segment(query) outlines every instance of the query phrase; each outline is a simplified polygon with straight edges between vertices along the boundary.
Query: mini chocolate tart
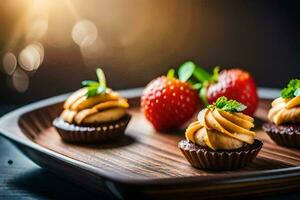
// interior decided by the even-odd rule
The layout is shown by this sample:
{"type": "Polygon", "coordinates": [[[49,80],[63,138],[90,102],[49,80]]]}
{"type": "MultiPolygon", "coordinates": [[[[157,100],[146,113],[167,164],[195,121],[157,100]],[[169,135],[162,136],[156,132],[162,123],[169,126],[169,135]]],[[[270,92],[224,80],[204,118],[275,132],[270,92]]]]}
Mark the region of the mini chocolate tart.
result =
{"type": "Polygon", "coordinates": [[[185,157],[192,166],[199,169],[220,171],[223,170],[234,170],[239,169],[248,165],[257,155],[261,149],[263,144],[260,140],[255,139],[253,144],[247,144],[240,148],[232,150],[221,150],[215,151],[209,148],[200,146],[186,140],[183,140],[179,142],[178,146],[185,157]]]}
{"type": "Polygon", "coordinates": [[[288,124],[275,125],[274,123],[264,123],[262,128],[275,143],[282,146],[291,147],[300,148],[300,125],[290,123],[288,124]]]}
{"type": "Polygon", "coordinates": [[[280,96],[272,101],[270,109],[268,113],[268,122],[264,123],[262,127],[263,129],[276,144],[287,147],[293,147],[300,148],[300,79],[291,79],[285,88],[281,90],[280,96]]]}
{"type": "Polygon", "coordinates": [[[131,118],[131,115],[127,114],[119,120],[113,122],[101,123],[97,124],[83,125],[69,124],[71,123],[66,122],[60,117],[54,119],[53,124],[56,129],[61,137],[65,142],[74,143],[100,143],[115,139],[119,137],[124,134],[126,128],[131,118]]]}
{"type": "Polygon", "coordinates": [[[254,127],[254,118],[240,112],[247,108],[246,106],[234,100],[229,100],[224,96],[217,99],[217,101],[199,112],[198,119],[188,126],[185,132],[186,139],[179,142],[178,147],[193,167],[205,170],[234,170],[239,169],[249,164],[255,158],[262,147],[263,143],[255,138],[256,134],[255,132],[250,130],[254,127]]]}
{"type": "Polygon", "coordinates": [[[99,67],[96,71],[98,82],[89,80],[83,81],[82,84],[84,87],[76,91],[69,96],[64,103],[62,113],[53,121],[53,125],[63,140],[67,142],[76,143],[96,143],[103,142],[114,139],[124,134],[126,128],[132,116],[127,113],[129,106],[126,98],[124,98],[118,93],[107,87],[104,73],[99,67]]]}

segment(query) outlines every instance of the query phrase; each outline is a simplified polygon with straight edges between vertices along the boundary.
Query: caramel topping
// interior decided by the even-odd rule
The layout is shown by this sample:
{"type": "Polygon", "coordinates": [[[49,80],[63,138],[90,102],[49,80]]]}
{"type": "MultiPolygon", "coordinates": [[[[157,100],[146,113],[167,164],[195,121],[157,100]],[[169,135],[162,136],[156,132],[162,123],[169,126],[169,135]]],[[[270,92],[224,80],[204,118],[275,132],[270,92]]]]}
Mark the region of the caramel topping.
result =
{"type": "Polygon", "coordinates": [[[118,120],[126,114],[126,110],[129,106],[127,99],[122,98],[119,94],[108,89],[106,93],[93,96],[89,98],[85,95],[87,91],[85,87],[75,92],[65,101],[64,106],[64,110],[61,114],[61,116],[66,122],[80,124],[85,124],[98,123],[118,120]]]}
{"type": "Polygon", "coordinates": [[[287,99],[280,97],[274,100],[271,105],[272,105],[272,107],[269,112],[268,115],[269,120],[276,124],[277,125],[282,124],[288,122],[294,122],[292,123],[300,122],[300,96],[296,96],[296,97],[288,99],[287,99]]]}
{"type": "Polygon", "coordinates": [[[187,129],[185,133],[186,138],[190,141],[202,146],[207,146],[214,150],[223,149],[233,149],[240,148],[244,143],[251,144],[254,142],[255,132],[250,130],[254,125],[254,119],[251,117],[241,113],[237,113],[229,112],[215,108],[209,108],[201,111],[198,116],[198,121],[191,124],[187,129]]]}

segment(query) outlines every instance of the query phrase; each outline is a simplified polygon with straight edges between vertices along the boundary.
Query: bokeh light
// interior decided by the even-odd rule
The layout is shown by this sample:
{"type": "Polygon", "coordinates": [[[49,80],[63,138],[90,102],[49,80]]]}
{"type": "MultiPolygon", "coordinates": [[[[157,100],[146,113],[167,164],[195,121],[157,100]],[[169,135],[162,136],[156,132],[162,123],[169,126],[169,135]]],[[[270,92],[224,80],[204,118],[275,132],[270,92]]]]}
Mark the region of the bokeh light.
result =
{"type": "Polygon", "coordinates": [[[37,16],[35,20],[29,24],[27,29],[26,36],[26,40],[27,42],[31,42],[33,41],[42,39],[42,37],[46,34],[48,27],[48,18],[44,16],[37,16]]]}
{"type": "Polygon", "coordinates": [[[70,36],[73,25],[76,20],[73,15],[70,14],[70,11],[69,4],[66,4],[67,0],[51,0],[51,4],[47,7],[48,19],[48,27],[47,32],[45,36],[45,41],[51,46],[57,48],[65,48],[73,44],[72,38],[70,36]]]}
{"type": "Polygon", "coordinates": [[[43,60],[44,56],[44,50],[41,44],[39,43],[34,43],[25,47],[20,53],[18,57],[18,60],[20,65],[23,69],[27,71],[31,71],[35,70],[39,67],[43,60]]]}
{"type": "Polygon", "coordinates": [[[97,39],[98,35],[98,31],[96,25],[92,22],[88,20],[79,20],[74,26],[72,30],[72,37],[75,43],[79,45],[81,47],[87,47],[93,44],[97,39]]]}
{"type": "Polygon", "coordinates": [[[35,70],[43,63],[44,57],[44,49],[43,45],[39,42],[35,42],[29,45],[36,49],[39,53],[40,57],[40,64],[35,68],[33,69],[35,70]]]}
{"type": "Polygon", "coordinates": [[[6,74],[11,75],[12,75],[15,70],[17,65],[17,61],[16,57],[13,53],[9,52],[8,52],[4,54],[2,63],[3,65],[3,70],[6,74]]]}
{"type": "Polygon", "coordinates": [[[80,48],[81,53],[84,58],[93,59],[98,57],[103,53],[105,45],[103,41],[99,36],[98,39],[90,45],[87,45],[83,44],[80,48]]]}
{"type": "Polygon", "coordinates": [[[12,84],[15,90],[19,92],[24,92],[28,89],[29,85],[29,78],[28,76],[22,69],[18,68],[19,69],[16,69],[12,76],[12,84]]]}

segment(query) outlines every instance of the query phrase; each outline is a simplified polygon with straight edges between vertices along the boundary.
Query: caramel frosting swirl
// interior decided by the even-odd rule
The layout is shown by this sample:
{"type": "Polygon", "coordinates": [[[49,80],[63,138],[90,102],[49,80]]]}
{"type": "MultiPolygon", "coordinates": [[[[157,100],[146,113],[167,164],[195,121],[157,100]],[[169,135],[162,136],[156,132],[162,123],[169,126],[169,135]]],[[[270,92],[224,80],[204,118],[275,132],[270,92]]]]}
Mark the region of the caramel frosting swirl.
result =
{"type": "Polygon", "coordinates": [[[229,112],[216,108],[206,108],[201,111],[198,116],[198,120],[190,124],[185,133],[186,139],[201,146],[206,146],[214,150],[229,150],[236,149],[242,147],[245,143],[250,144],[254,143],[255,132],[249,130],[254,127],[254,119],[249,116],[239,112],[229,112]]]}
{"type": "Polygon", "coordinates": [[[277,125],[289,122],[295,123],[300,122],[300,96],[295,96],[297,97],[289,98],[284,98],[280,97],[276,99],[272,102],[272,108],[269,110],[268,117],[270,121],[277,125]]]}
{"type": "Polygon", "coordinates": [[[64,109],[60,116],[66,122],[80,125],[81,124],[86,124],[101,123],[115,121],[121,118],[126,114],[126,110],[129,106],[127,99],[121,97],[118,93],[111,90],[112,89],[107,89],[106,93],[93,96],[89,98],[85,95],[87,91],[87,88],[82,88],[73,93],[65,102],[63,107],[64,109]]]}

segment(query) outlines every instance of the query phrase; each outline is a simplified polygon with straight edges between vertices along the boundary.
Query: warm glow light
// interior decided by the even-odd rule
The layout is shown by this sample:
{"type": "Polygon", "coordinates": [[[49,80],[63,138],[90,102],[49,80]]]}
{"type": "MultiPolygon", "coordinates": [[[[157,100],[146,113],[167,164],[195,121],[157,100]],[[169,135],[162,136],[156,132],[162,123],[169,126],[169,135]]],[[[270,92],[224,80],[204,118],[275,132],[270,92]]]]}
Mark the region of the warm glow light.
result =
{"type": "Polygon", "coordinates": [[[37,16],[35,20],[30,24],[29,25],[27,29],[26,36],[26,41],[31,42],[36,40],[40,40],[46,33],[48,28],[48,19],[46,17],[42,16],[37,16]]]}
{"type": "Polygon", "coordinates": [[[44,57],[44,49],[43,45],[39,42],[35,42],[29,45],[30,46],[31,46],[36,49],[39,53],[40,59],[40,64],[36,67],[33,69],[35,70],[43,63],[44,57]]]}
{"type": "Polygon", "coordinates": [[[15,70],[17,65],[17,61],[16,57],[13,53],[9,52],[7,54],[6,52],[4,56],[3,57],[3,69],[6,74],[11,75],[12,75],[15,70]]]}
{"type": "Polygon", "coordinates": [[[12,76],[12,84],[15,89],[19,92],[24,92],[28,89],[29,85],[29,78],[27,74],[22,70],[18,68],[17,71],[16,69],[12,76]]]}
{"type": "Polygon", "coordinates": [[[7,13],[11,13],[9,17],[13,18],[15,16],[19,17],[14,21],[16,22],[13,26],[13,28],[5,45],[5,49],[9,50],[14,49],[19,45],[25,42],[31,42],[39,40],[45,35],[48,29],[48,12],[53,6],[52,0],[28,0],[24,1],[20,0],[13,0],[9,1],[5,1],[1,2],[1,6],[5,6],[7,13]]]}
{"type": "Polygon", "coordinates": [[[70,16],[64,16],[64,18],[61,18],[62,15],[64,15],[62,9],[57,9],[59,10],[52,11],[50,16],[49,14],[49,25],[47,33],[45,39],[46,42],[50,45],[57,48],[65,48],[71,45],[73,41],[71,37],[70,36],[73,22],[71,21],[70,16]]]}
{"type": "Polygon", "coordinates": [[[92,22],[88,20],[80,20],[82,21],[78,21],[74,26],[72,30],[72,37],[75,43],[79,45],[81,47],[86,47],[92,45],[96,40],[98,36],[98,31],[96,25],[92,22]]]}
{"type": "Polygon", "coordinates": [[[23,69],[27,71],[31,71],[35,70],[39,67],[42,62],[44,55],[43,49],[40,43],[34,43],[25,47],[20,53],[18,57],[18,60],[20,65],[23,69]]]}
{"type": "Polygon", "coordinates": [[[80,48],[81,52],[83,56],[83,57],[93,59],[93,58],[97,58],[102,53],[104,49],[104,43],[99,37],[95,42],[90,45],[87,45],[83,44],[80,48]]]}

